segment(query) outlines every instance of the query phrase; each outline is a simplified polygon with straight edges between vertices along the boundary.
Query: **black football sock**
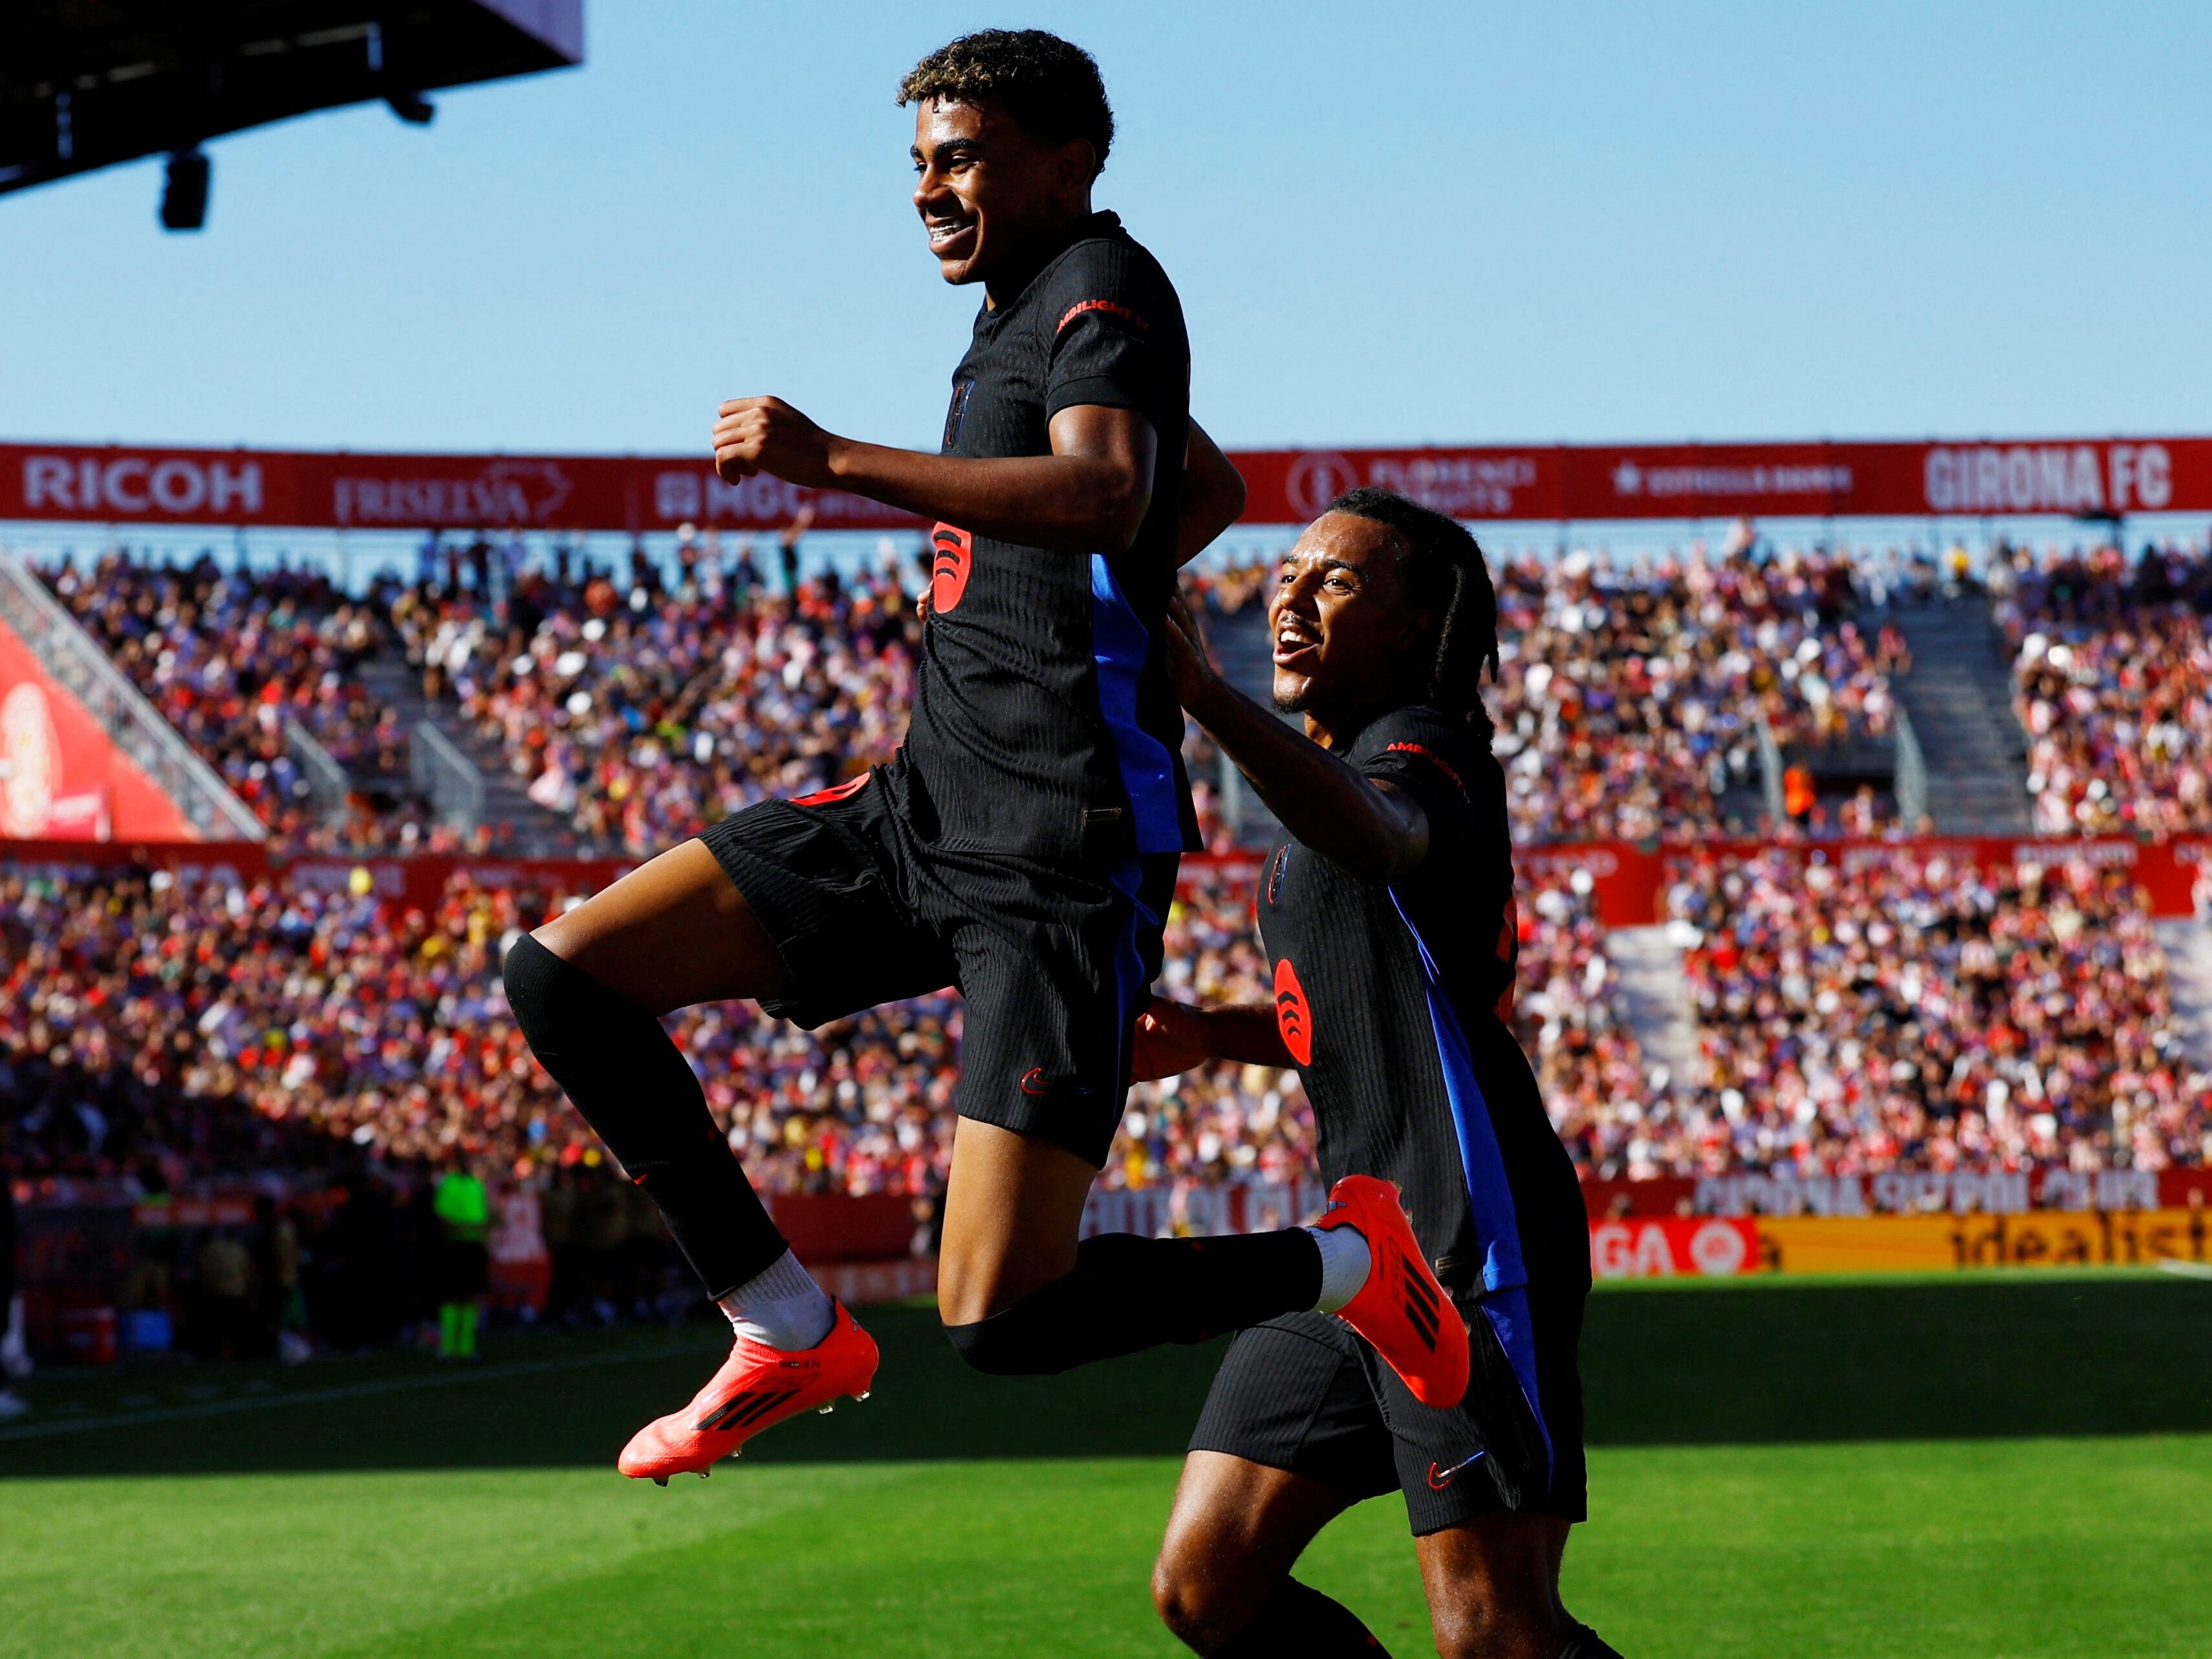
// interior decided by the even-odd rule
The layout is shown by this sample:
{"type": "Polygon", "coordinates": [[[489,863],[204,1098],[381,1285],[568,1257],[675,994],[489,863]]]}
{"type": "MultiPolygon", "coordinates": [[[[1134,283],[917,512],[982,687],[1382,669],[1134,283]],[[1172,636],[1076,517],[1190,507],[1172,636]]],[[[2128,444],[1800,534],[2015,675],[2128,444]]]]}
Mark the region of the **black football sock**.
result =
{"type": "Polygon", "coordinates": [[[1073,1271],[1012,1306],[979,1322],[945,1328],[948,1337],[966,1362],[979,1370],[1002,1375],[1045,1375],[1166,1343],[1191,1344],[1316,1304],[1322,1275],[1319,1247],[1305,1228],[1215,1238],[1153,1239],[1123,1234],[1101,1235],[1081,1242],[1073,1271]]]}
{"type": "Polygon", "coordinates": [[[720,1297],[770,1267],[788,1248],[710,1115],[697,1078],[658,1019],[525,934],[507,952],[503,974],[509,1002],[533,1053],[630,1176],[653,1199],[678,1244],[713,1297],[720,1297]]]}
{"type": "Polygon", "coordinates": [[[1571,1633],[1567,1644],[1562,1650],[1558,1659],[1623,1659],[1621,1656],[1589,1627],[1569,1618],[1566,1621],[1571,1633]]]}
{"type": "Polygon", "coordinates": [[[1213,1650],[1209,1659],[1389,1659],[1386,1650],[1356,1616],[1338,1602],[1291,1577],[1284,1579],[1253,1617],[1227,1644],[1213,1650]]]}

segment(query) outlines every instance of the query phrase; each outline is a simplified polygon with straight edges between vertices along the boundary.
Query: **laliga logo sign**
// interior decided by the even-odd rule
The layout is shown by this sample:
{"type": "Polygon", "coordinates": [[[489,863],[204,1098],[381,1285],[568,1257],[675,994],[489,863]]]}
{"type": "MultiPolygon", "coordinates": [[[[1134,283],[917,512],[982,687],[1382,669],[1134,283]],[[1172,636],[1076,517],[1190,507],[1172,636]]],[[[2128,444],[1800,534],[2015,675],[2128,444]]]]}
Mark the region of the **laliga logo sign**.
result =
{"type": "Polygon", "coordinates": [[[1336,496],[1359,484],[1357,468],[1348,458],[1334,452],[1310,452],[1299,454],[1291,463],[1285,487],[1288,502],[1297,516],[1304,520],[1318,516],[1336,496]]]}
{"type": "Polygon", "coordinates": [[[25,681],[13,687],[0,703],[0,834],[16,838],[34,838],[45,833],[51,820],[59,773],[59,742],[45,693],[38,684],[25,681]]]}

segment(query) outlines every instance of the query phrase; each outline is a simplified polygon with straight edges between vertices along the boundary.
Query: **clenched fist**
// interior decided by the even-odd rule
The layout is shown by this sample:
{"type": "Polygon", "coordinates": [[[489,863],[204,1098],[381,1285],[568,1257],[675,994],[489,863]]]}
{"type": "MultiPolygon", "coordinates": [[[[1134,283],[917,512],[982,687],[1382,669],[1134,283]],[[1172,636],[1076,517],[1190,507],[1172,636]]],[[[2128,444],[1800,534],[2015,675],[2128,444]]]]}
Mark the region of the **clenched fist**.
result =
{"type": "Polygon", "coordinates": [[[720,404],[712,434],[715,467],[722,480],[733,483],[763,471],[793,483],[817,488],[835,485],[830,456],[839,440],[774,396],[732,399],[720,404]]]}

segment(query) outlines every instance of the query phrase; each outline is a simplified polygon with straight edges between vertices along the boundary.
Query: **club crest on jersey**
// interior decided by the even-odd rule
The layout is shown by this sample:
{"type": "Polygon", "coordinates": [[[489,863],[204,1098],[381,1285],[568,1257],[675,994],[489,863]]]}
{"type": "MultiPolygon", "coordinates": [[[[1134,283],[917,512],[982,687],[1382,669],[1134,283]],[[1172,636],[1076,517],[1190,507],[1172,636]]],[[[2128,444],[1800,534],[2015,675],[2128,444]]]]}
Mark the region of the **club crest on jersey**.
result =
{"type": "Polygon", "coordinates": [[[963,599],[972,568],[972,537],[969,532],[940,522],[932,530],[933,568],[930,597],[932,615],[947,614],[956,609],[963,599]]]}
{"type": "Polygon", "coordinates": [[[958,441],[975,383],[974,380],[964,380],[955,382],[946,418],[942,447],[945,453],[952,451],[958,441]]]}
{"type": "Polygon", "coordinates": [[[1299,1065],[1308,1065],[1311,1061],[1312,1012],[1309,1000],[1289,957],[1279,960],[1274,974],[1273,987],[1279,1029],[1287,1050],[1299,1065]]]}

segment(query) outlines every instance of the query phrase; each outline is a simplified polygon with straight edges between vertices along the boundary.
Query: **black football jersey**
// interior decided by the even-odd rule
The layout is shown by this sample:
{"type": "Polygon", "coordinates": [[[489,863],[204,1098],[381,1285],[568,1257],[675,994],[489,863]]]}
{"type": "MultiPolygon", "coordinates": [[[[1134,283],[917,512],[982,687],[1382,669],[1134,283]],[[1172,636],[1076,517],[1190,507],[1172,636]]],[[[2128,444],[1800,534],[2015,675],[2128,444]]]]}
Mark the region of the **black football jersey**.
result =
{"type": "Polygon", "coordinates": [[[923,834],[949,848],[1060,859],[1081,852],[1174,854],[1200,844],[1181,758],[1182,716],[1164,670],[1160,638],[1174,580],[1188,419],[1189,350],[1179,301],[1163,270],[1109,212],[1091,216],[1010,304],[979,312],[970,347],[956,371],[942,447],[945,454],[991,459],[1049,454],[1048,421],[1064,408],[1089,404],[1130,408],[1145,415],[1158,441],[1151,504],[1133,544],[1124,552],[1050,550],[998,540],[951,524],[935,527],[930,610],[905,753],[933,820],[923,834]]]}
{"type": "Polygon", "coordinates": [[[1431,837],[1423,863],[1395,883],[1359,878],[1296,841],[1279,844],[1263,872],[1255,905],[1273,973],[1279,1028],[1302,1074],[1316,1119],[1320,1163],[1328,1182],[1358,1171],[1397,1183],[1418,1237],[1446,1284],[1475,1292],[1526,1283],[1527,1255],[1565,1251],[1564,1267],[1587,1266],[1586,1219],[1574,1170],[1547,1118],[1532,1070],[1501,1015],[1516,957],[1512,865],[1502,769],[1468,724],[1432,708],[1413,706],[1377,719],[1343,753],[1366,776],[1391,782],[1422,805],[1431,837]]]}

